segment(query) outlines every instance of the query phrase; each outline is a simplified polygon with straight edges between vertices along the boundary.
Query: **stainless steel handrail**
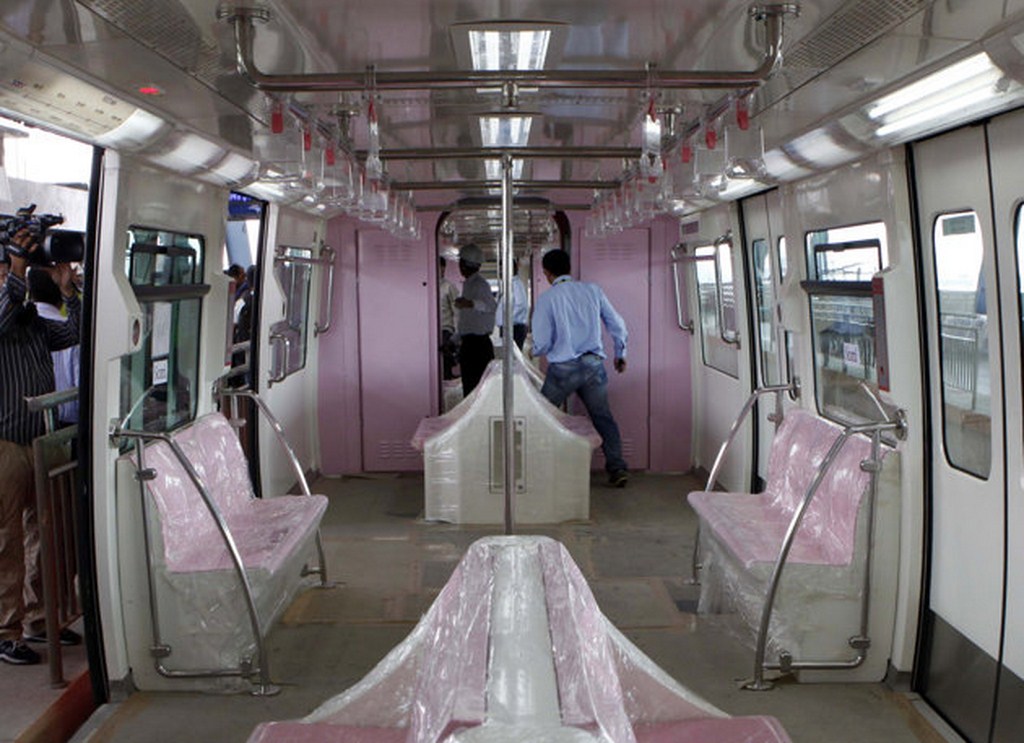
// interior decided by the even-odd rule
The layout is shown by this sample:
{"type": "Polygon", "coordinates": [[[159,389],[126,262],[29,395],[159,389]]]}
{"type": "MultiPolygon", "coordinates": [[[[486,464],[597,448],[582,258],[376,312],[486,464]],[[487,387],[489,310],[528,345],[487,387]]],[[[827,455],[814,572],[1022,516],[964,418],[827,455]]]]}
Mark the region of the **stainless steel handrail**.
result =
{"type": "MultiPolygon", "coordinates": [[[[302,495],[311,496],[311,490],[301,463],[285,434],[283,427],[264,400],[255,391],[248,388],[230,388],[218,383],[215,395],[231,398],[233,403],[236,398],[243,397],[253,400],[263,415],[273,431],[277,440],[284,450],[290,465],[297,479],[302,495]]],[[[328,581],[325,557],[319,528],[316,535],[316,544],[319,564],[318,568],[307,568],[303,571],[303,575],[315,574],[320,576],[321,587],[330,587],[334,585],[328,581]]]]}
{"type": "MultiPolygon", "coordinates": [[[[790,394],[791,399],[799,399],[800,385],[799,378],[795,377],[790,383],[782,385],[771,385],[755,389],[747,399],[730,428],[728,435],[720,447],[705,485],[704,492],[709,492],[713,490],[720,470],[727,452],[735,439],[746,418],[760,397],[764,395],[774,393],[776,397],[776,408],[773,422],[777,430],[783,419],[782,412],[782,393],[786,392],[790,394]]],[[[699,520],[695,536],[691,562],[691,583],[699,583],[698,573],[701,566],[699,558],[700,529],[699,520]]]]}
{"type": "MultiPolygon", "coordinates": [[[[777,3],[751,6],[749,16],[756,22],[763,22],[765,26],[764,52],[760,64],[752,71],[597,70],[491,70],[375,71],[373,84],[376,90],[416,89],[420,90],[500,87],[509,82],[525,87],[644,89],[741,88],[755,87],[766,81],[777,70],[782,58],[783,16],[798,13],[797,3],[777,3]]],[[[257,68],[254,57],[255,21],[268,21],[271,13],[265,8],[243,7],[225,3],[218,8],[216,17],[233,24],[237,70],[257,89],[267,92],[362,91],[368,86],[366,70],[350,72],[284,74],[267,74],[257,68]]]]}
{"type": "Polygon", "coordinates": [[[327,333],[331,327],[333,316],[334,279],[335,271],[335,250],[329,246],[323,245],[320,251],[320,257],[321,265],[327,265],[326,297],[322,299],[320,312],[322,317],[326,308],[326,319],[322,324],[319,320],[314,323],[314,337],[327,333]]]}
{"type": "Polygon", "coordinates": [[[754,660],[754,677],[742,687],[751,690],[769,690],[774,683],[764,678],[764,670],[802,670],[852,669],[860,666],[866,658],[870,642],[868,635],[870,576],[872,564],[872,540],[874,525],[874,512],[878,486],[877,479],[883,463],[879,454],[881,447],[881,435],[883,431],[893,431],[899,439],[906,438],[907,423],[902,411],[897,411],[897,418],[857,425],[847,425],[832,444],[790,522],[773,569],[761,614],[754,660]],[[776,663],[766,663],[767,640],[776,593],[787,558],[804,515],[828,471],[848,439],[859,433],[871,434],[872,446],[869,458],[861,462],[861,468],[869,473],[868,529],[859,634],[849,639],[849,645],[858,652],[850,661],[793,661],[787,653],[776,663]]]}
{"type": "Polygon", "coordinates": [[[116,443],[121,438],[134,440],[138,459],[138,478],[143,509],[144,535],[149,582],[151,615],[154,637],[152,650],[156,670],[162,676],[174,678],[251,676],[254,670],[243,663],[236,669],[205,669],[187,670],[166,668],[162,659],[170,654],[171,648],[162,642],[159,628],[157,600],[152,585],[152,564],[149,552],[150,540],[148,531],[146,487],[145,482],[152,478],[144,465],[144,441],[161,441],[166,443],[196,488],[215,523],[228,550],[234,570],[242,587],[248,614],[257,649],[258,662],[256,671],[260,677],[252,694],[266,697],[279,693],[280,689],[271,682],[269,675],[269,664],[266,646],[263,637],[263,630],[250,583],[237,545],[224,517],[196,470],[178,443],[167,433],[139,431],[120,428],[111,434],[112,441],[116,443]]]}
{"type": "Polygon", "coordinates": [[[673,278],[675,293],[677,323],[680,329],[692,335],[695,330],[695,325],[693,319],[684,320],[684,314],[683,310],[684,304],[682,297],[679,269],[680,264],[690,258],[685,255],[685,246],[682,244],[677,244],[670,249],[670,258],[672,266],[673,278]]]}

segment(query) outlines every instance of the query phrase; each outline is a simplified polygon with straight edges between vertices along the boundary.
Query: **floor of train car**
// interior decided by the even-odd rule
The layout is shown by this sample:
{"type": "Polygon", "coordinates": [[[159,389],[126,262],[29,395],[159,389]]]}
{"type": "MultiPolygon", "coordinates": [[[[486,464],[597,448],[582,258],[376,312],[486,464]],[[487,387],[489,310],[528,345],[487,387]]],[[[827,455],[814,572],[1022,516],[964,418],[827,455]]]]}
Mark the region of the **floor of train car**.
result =
{"type": "MultiPolygon", "coordinates": [[[[298,718],[359,680],[408,633],[439,591],[468,545],[475,539],[500,530],[425,523],[422,519],[422,476],[351,477],[320,480],[315,490],[331,496],[322,531],[333,577],[345,584],[331,591],[311,590],[301,593],[270,635],[271,668],[283,692],[271,698],[170,693],[137,693],[100,711],[74,739],[91,743],[180,741],[244,741],[259,721],[298,718]]],[[[938,741],[907,700],[880,684],[779,685],[769,693],[739,691],[736,680],[751,676],[752,651],[741,643],[729,617],[695,615],[695,590],[681,580],[689,564],[695,521],[683,495],[701,486],[693,477],[637,474],[625,490],[611,489],[596,474],[592,486],[591,521],[521,530],[554,536],[566,545],[584,572],[604,613],[635,643],[674,678],[731,714],[773,714],[781,720],[795,742],[938,741]]]]}

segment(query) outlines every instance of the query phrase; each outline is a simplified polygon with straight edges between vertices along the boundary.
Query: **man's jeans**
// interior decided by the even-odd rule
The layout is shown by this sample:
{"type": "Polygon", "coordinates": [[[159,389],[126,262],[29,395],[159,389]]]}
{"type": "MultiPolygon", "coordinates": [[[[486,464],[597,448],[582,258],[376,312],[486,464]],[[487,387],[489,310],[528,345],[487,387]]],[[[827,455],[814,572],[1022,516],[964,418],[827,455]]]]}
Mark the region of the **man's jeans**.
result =
{"type": "Polygon", "coordinates": [[[611,473],[627,469],[627,464],[623,458],[620,432],[610,408],[607,393],[607,376],[603,359],[595,354],[586,354],[572,361],[557,363],[550,363],[541,392],[554,405],[561,406],[573,392],[578,393],[597,431],[602,438],[602,447],[606,462],[606,470],[611,473]]]}

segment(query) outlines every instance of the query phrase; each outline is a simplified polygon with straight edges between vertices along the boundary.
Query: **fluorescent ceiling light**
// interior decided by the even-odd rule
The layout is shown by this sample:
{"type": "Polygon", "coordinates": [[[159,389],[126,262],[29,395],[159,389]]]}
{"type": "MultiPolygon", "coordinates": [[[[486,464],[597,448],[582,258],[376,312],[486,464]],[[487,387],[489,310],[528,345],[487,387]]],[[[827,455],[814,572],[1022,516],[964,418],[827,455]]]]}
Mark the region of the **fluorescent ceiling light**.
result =
{"type": "Polygon", "coordinates": [[[856,158],[859,153],[837,143],[827,130],[819,128],[811,131],[799,137],[785,146],[787,150],[792,149],[802,159],[818,167],[830,167],[850,161],[856,158]]]}
{"type": "Polygon", "coordinates": [[[994,82],[1003,75],[992,63],[987,54],[982,52],[931,74],[913,83],[884,96],[868,107],[867,115],[876,121],[891,113],[920,102],[928,103],[933,96],[947,97],[949,91],[966,82],[971,82],[974,88],[978,84],[994,82]]]}
{"type": "Polygon", "coordinates": [[[200,175],[200,177],[220,185],[236,187],[249,183],[259,175],[259,168],[257,162],[239,153],[229,152],[223,159],[215,164],[205,173],[200,175]]]}
{"type": "Polygon", "coordinates": [[[520,29],[514,30],[477,29],[468,31],[473,70],[538,70],[543,68],[551,35],[551,29],[520,29]]]}
{"type": "Polygon", "coordinates": [[[782,149],[776,148],[764,153],[763,158],[764,171],[772,178],[779,181],[786,181],[795,180],[811,174],[813,171],[796,164],[782,149]]]}
{"type": "Polygon", "coordinates": [[[136,109],[120,126],[96,138],[96,143],[102,146],[124,151],[130,151],[139,149],[159,138],[170,128],[169,124],[160,117],[142,109],[136,109]]]}
{"type": "Polygon", "coordinates": [[[756,179],[748,178],[738,178],[736,179],[725,177],[725,184],[718,193],[718,198],[722,200],[734,200],[763,189],[767,186],[756,179]]]}
{"type": "Polygon", "coordinates": [[[149,161],[183,174],[191,174],[206,169],[212,164],[222,159],[226,151],[218,145],[197,135],[184,132],[176,132],[169,139],[168,146],[157,153],[142,153],[149,161]]]}
{"type": "MultiPolygon", "coordinates": [[[[489,180],[501,180],[503,176],[501,163],[500,160],[490,159],[484,161],[485,166],[486,178],[489,180]]],[[[521,180],[523,171],[524,163],[523,159],[513,159],[512,168],[512,174],[513,180],[521,180]]]]}
{"type": "Polygon", "coordinates": [[[1019,97],[1020,85],[1008,81],[986,53],[981,52],[935,72],[913,83],[884,96],[866,106],[865,114],[879,125],[874,133],[876,137],[885,138],[894,135],[911,135],[923,133],[933,127],[952,125],[969,116],[974,119],[1019,97]]]}
{"type": "Polygon", "coordinates": [[[499,116],[482,116],[479,120],[482,144],[486,147],[496,147],[525,146],[528,140],[532,122],[532,116],[503,115],[499,116]]]}

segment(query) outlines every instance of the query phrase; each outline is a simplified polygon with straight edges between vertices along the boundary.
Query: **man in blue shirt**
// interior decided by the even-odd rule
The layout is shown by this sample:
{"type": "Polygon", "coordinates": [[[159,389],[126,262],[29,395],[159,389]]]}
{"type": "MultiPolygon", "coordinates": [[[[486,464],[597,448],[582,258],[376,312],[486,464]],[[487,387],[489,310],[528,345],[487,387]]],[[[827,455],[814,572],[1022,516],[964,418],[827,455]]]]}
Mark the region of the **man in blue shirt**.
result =
{"type": "Polygon", "coordinates": [[[457,324],[461,339],[459,355],[461,375],[464,396],[468,396],[478,384],[489,363],[495,357],[490,336],[494,328],[497,303],[487,280],[479,273],[483,260],[483,252],[476,244],[470,243],[461,248],[459,256],[459,269],[464,279],[462,295],[455,300],[455,306],[459,309],[457,324]]]}
{"type": "Polygon", "coordinates": [[[552,287],[537,298],[532,323],[534,356],[547,356],[548,367],[541,393],[554,404],[560,407],[573,392],[579,394],[596,429],[600,435],[610,484],[616,487],[624,487],[628,481],[627,464],[623,458],[620,431],[609,407],[601,328],[602,322],[613,338],[615,350],[614,368],[621,374],[626,368],[626,346],[628,331],[622,318],[611,304],[601,288],[595,284],[572,281],[570,255],[560,248],[545,253],[542,262],[543,272],[552,287]]]}

